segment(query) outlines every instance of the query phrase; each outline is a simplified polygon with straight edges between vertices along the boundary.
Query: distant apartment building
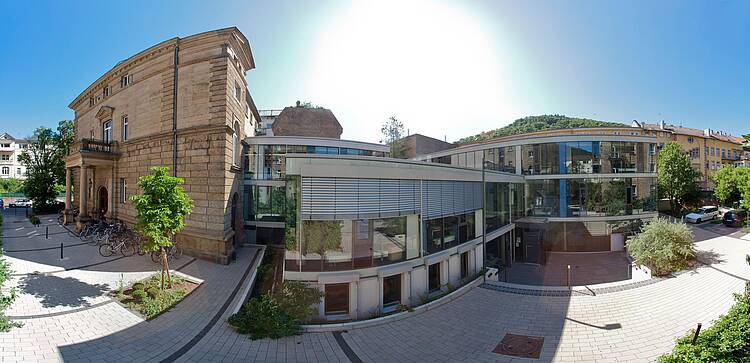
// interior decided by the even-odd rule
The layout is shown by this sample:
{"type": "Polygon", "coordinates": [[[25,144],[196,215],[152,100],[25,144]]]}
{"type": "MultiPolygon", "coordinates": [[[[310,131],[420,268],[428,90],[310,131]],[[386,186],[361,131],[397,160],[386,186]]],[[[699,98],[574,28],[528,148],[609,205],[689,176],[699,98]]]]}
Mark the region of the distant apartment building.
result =
{"type": "Polygon", "coordinates": [[[26,167],[20,162],[19,158],[22,153],[26,151],[30,142],[28,140],[15,138],[8,133],[0,134],[0,178],[6,179],[11,178],[22,179],[26,179],[26,167]]]}
{"type": "Polygon", "coordinates": [[[742,147],[745,140],[741,137],[734,136],[722,131],[718,131],[707,128],[702,130],[673,125],[663,122],[656,124],[645,123],[634,120],[631,126],[640,129],[644,134],[657,137],[657,149],[661,149],[665,143],[678,142],[689,156],[693,167],[701,172],[702,176],[700,183],[702,188],[710,190],[713,186],[710,176],[723,166],[735,166],[747,164],[747,156],[742,147]]]}
{"type": "Polygon", "coordinates": [[[117,218],[132,224],[136,221],[136,210],[128,197],[140,192],[137,186],[138,177],[148,174],[151,166],[167,166],[174,175],[185,180],[184,189],[195,202],[194,212],[187,217],[186,228],[176,236],[187,254],[225,263],[231,260],[234,249],[245,240],[242,220],[242,140],[253,133],[260,118],[249,94],[245,73],[255,67],[249,42],[237,28],[226,28],[202,33],[183,38],[172,38],[142,51],[117,64],[78,95],[68,106],[75,111],[75,141],[66,160],[66,209],[79,209],[78,226],[91,217],[117,218]]]}

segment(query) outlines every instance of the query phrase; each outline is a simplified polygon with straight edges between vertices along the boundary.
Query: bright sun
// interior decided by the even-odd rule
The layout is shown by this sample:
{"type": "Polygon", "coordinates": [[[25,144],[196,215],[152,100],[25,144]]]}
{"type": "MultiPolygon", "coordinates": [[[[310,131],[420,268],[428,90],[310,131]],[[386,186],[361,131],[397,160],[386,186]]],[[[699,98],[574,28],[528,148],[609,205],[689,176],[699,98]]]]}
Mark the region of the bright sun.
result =
{"type": "Polygon", "coordinates": [[[462,122],[470,125],[473,118],[496,113],[498,123],[505,115],[514,113],[502,101],[506,99],[501,81],[502,65],[497,58],[498,49],[476,17],[455,5],[450,5],[440,2],[414,1],[358,1],[338,14],[329,18],[316,46],[312,50],[311,67],[305,90],[313,102],[332,108],[344,126],[345,137],[378,141],[380,124],[390,115],[397,115],[413,133],[417,132],[440,138],[466,135],[467,127],[460,131],[462,122]]]}

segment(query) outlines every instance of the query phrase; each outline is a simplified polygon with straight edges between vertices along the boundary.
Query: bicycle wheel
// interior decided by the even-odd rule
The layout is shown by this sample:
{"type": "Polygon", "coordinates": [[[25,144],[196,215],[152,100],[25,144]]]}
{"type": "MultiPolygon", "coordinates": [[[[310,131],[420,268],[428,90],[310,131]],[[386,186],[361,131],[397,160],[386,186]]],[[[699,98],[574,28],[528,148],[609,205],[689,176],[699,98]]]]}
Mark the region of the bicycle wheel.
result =
{"type": "Polygon", "coordinates": [[[105,257],[109,257],[113,255],[115,253],[114,252],[111,245],[107,244],[103,244],[99,246],[99,252],[101,256],[105,257]]]}
{"type": "Polygon", "coordinates": [[[120,251],[122,255],[128,257],[134,255],[136,251],[135,250],[135,246],[131,243],[126,242],[121,245],[120,251]]]}
{"type": "Polygon", "coordinates": [[[174,245],[171,250],[173,258],[178,259],[182,256],[182,249],[178,245],[174,245]]]}
{"type": "Polygon", "coordinates": [[[161,264],[161,259],[160,252],[151,252],[151,259],[154,263],[161,264]]]}

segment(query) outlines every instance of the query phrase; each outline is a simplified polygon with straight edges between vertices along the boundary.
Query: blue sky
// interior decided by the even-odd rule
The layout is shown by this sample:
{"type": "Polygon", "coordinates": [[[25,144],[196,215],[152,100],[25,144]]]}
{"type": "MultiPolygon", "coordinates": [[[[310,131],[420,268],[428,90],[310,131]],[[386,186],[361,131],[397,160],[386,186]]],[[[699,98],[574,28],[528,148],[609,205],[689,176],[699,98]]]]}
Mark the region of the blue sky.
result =
{"type": "Polygon", "coordinates": [[[165,39],[236,25],[251,42],[257,68],[248,73],[249,89],[260,109],[281,108],[302,99],[331,108],[344,126],[344,138],[378,142],[380,124],[393,114],[402,120],[411,133],[420,133],[450,141],[504,125],[521,116],[554,113],[628,123],[634,119],[652,122],[661,120],[690,127],[719,129],[738,134],[750,133],[750,2],[744,1],[388,1],[171,1],[85,2],[2,2],[0,13],[0,130],[27,137],[38,125],[53,126],[58,120],[74,117],[67,106],[72,99],[117,62],[165,39]]]}

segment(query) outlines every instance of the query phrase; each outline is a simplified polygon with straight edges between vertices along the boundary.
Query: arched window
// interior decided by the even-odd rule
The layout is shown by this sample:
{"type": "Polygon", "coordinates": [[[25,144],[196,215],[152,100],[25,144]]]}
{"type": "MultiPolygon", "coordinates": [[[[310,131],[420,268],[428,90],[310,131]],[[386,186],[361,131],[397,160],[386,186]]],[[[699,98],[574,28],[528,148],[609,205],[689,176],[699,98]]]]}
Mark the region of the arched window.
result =
{"type": "Polygon", "coordinates": [[[238,166],[239,154],[240,145],[239,144],[239,134],[240,130],[239,123],[235,121],[234,126],[232,132],[232,165],[238,166]]]}
{"type": "Polygon", "coordinates": [[[10,170],[8,166],[4,166],[3,168],[2,166],[2,174],[4,175],[8,175],[10,174],[10,170]]]}

